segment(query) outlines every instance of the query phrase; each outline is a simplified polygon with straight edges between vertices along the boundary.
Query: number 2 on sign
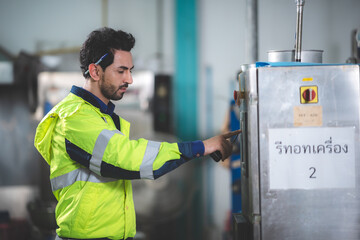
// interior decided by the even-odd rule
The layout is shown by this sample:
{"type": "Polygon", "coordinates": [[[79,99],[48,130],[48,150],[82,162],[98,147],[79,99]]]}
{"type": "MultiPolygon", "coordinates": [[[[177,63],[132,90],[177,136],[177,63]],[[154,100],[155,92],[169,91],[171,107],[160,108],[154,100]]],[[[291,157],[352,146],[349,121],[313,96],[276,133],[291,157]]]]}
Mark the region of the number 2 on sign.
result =
{"type": "Polygon", "coordinates": [[[315,176],[316,168],[314,167],[310,167],[309,169],[311,172],[311,174],[309,178],[314,179],[317,177],[315,176]]]}

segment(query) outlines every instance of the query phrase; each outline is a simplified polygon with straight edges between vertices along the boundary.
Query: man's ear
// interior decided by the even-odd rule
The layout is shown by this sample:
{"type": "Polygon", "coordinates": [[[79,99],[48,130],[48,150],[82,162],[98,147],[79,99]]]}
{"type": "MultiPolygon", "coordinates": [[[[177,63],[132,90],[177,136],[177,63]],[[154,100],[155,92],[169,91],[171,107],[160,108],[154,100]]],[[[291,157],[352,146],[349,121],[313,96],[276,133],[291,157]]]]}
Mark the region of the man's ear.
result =
{"type": "Polygon", "coordinates": [[[90,75],[92,79],[96,80],[96,81],[100,79],[100,77],[98,69],[96,65],[96,64],[93,63],[88,66],[89,72],[90,75]]]}

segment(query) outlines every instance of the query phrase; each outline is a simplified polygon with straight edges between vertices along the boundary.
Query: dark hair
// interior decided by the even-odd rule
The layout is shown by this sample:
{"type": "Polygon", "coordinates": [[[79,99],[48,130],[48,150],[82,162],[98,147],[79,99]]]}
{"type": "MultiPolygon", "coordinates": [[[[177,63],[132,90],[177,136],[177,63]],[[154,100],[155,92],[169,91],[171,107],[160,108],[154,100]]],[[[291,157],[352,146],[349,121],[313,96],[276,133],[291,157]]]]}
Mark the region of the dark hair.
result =
{"type": "Polygon", "coordinates": [[[82,73],[85,78],[89,78],[90,77],[89,73],[85,74],[88,69],[89,64],[96,62],[103,56],[107,53],[109,54],[98,64],[104,69],[113,63],[114,55],[114,50],[118,50],[129,51],[134,47],[135,42],[135,38],[130,34],[120,30],[116,31],[113,29],[106,27],[95,30],[90,33],[86,41],[84,42],[80,51],[80,66],[82,73]]]}

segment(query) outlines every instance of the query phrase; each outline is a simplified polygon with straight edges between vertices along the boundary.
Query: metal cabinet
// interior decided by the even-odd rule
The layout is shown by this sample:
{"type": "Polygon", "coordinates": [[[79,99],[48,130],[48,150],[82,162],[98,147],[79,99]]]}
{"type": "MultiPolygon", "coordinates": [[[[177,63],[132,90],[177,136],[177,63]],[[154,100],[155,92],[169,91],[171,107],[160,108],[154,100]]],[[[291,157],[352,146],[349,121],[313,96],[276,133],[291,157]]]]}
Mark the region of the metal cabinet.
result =
{"type": "Polygon", "coordinates": [[[242,180],[242,222],[241,232],[246,230],[246,234],[235,234],[241,239],[267,240],[280,239],[292,240],[315,239],[344,239],[351,240],[360,239],[360,167],[359,150],[360,146],[359,133],[359,65],[343,65],[288,63],[277,64],[249,65],[240,80],[240,88],[243,98],[240,108],[240,123],[243,131],[241,140],[242,180]]]}

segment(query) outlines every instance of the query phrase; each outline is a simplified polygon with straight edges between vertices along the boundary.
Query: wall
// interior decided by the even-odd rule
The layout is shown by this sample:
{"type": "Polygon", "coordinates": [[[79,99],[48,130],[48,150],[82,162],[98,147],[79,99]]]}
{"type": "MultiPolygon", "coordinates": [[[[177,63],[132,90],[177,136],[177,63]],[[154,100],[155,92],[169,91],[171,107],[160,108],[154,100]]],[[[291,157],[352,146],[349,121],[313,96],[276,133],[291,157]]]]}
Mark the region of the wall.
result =
{"type": "MultiPolygon", "coordinates": [[[[244,33],[245,23],[245,0],[227,0],[223,1],[213,0],[201,0],[199,3],[199,49],[200,53],[199,78],[199,101],[198,105],[199,113],[199,130],[202,137],[208,137],[219,133],[232,96],[233,84],[235,84],[236,75],[241,64],[245,63],[244,33]]],[[[202,166],[204,166],[204,201],[207,239],[221,239],[228,211],[230,211],[230,179],[229,170],[210,160],[202,166]]]]}
{"type": "MultiPolygon", "coordinates": [[[[0,27],[2,34],[0,36],[0,45],[16,56],[22,49],[32,54],[40,51],[64,48],[78,48],[92,30],[103,26],[102,1],[72,0],[57,1],[35,0],[30,1],[20,0],[0,0],[0,27]]],[[[140,69],[147,69],[160,71],[158,61],[159,52],[163,52],[165,61],[162,71],[170,72],[173,71],[173,23],[172,14],[173,1],[147,0],[128,1],[124,0],[108,0],[108,15],[107,20],[108,26],[130,32],[136,37],[136,46],[133,52],[135,68],[140,69]],[[157,10],[158,2],[162,3],[162,14],[157,10]],[[162,25],[158,26],[159,15],[163,15],[162,25]],[[159,47],[158,44],[159,40],[164,44],[159,47]],[[159,31],[163,36],[159,36],[159,31]]],[[[73,59],[73,64],[78,66],[78,59],[73,59]]],[[[79,54],[77,49],[75,49],[75,55],[79,54]]],[[[77,67],[69,70],[77,70],[77,67]]]]}
{"type": "MultiPolygon", "coordinates": [[[[340,1],[332,0],[313,0],[311,1],[305,1],[303,25],[303,49],[317,49],[324,50],[324,63],[344,63],[351,53],[350,40],[351,31],[356,28],[360,27],[360,16],[358,13],[360,9],[360,1],[356,0],[344,0],[340,1]]],[[[260,47],[259,45],[260,60],[266,60],[267,57],[266,52],[272,49],[292,49],[295,43],[295,34],[296,12],[295,1],[290,0],[277,0],[273,1],[259,0],[259,29],[260,47]]]]}

